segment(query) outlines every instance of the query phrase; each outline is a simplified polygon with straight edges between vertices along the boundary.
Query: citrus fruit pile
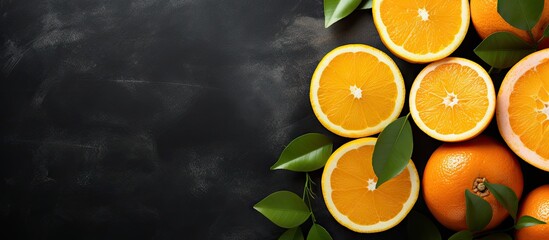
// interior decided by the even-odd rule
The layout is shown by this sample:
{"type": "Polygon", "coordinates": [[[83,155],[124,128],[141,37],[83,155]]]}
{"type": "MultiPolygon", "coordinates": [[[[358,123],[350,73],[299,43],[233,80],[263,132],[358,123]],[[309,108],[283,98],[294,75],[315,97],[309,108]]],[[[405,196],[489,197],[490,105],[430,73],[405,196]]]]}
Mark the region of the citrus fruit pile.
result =
{"type": "MultiPolygon", "coordinates": [[[[469,28],[470,17],[476,30],[482,38],[496,31],[511,31],[524,38],[527,32],[506,25],[497,12],[495,0],[471,0],[471,7],[468,0],[437,0],[425,1],[373,0],[372,13],[375,26],[383,43],[392,54],[410,63],[427,63],[415,79],[410,90],[408,101],[411,116],[416,126],[427,135],[444,143],[427,159],[419,159],[426,162],[421,184],[419,175],[411,159],[400,174],[378,187],[372,164],[373,149],[377,140],[372,136],[379,133],[399,116],[405,102],[406,91],[400,70],[388,54],[371,46],[360,44],[351,44],[338,47],[326,54],[313,73],[310,88],[310,101],[315,116],[326,129],[342,137],[357,138],[341,146],[331,155],[323,171],[321,184],[324,200],[331,215],[342,225],[356,232],[377,232],[386,230],[400,223],[413,207],[418,197],[420,184],[426,205],[435,218],[447,228],[458,231],[468,228],[465,219],[466,207],[464,191],[470,191],[488,202],[494,213],[486,229],[494,228],[508,216],[508,212],[486,188],[485,181],[508,186],[519,199],[523,190],[523,175],[517,156],[541,170],[549,171],[549,49],[538,51],[526,57],[511,68],[500,85],[495,85],[489,74],[481,65],[465,58],[449,57],[461,44],[469,28]],[[482,134],[495,116],[503,142],[482,134]]],[[[545,221],[549,220],[549,186],[544,186],[530,194],[522,205],[521,214],[529,214],[545,221]]],[[[540,239],[549,236],[548,226],[518,231],[518,239],[540,239]]],[[[549,22],[549,4],[547,0],[541,19],[532,32],[537,40],[542,40],[543,29],[549,22]]]]}

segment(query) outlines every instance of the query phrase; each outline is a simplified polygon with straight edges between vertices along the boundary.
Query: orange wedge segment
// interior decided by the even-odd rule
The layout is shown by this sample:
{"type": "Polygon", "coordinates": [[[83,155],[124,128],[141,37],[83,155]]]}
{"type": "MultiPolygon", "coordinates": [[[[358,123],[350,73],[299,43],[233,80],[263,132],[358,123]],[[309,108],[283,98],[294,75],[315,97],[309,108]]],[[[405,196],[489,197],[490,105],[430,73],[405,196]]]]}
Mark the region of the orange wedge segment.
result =
{"type": "Polygon", "coordinates": [[[519,156],[527,162],[536,167],[549,172],[549,49],[545,49],[529,55],[520,61],[511,68],[505,77],[500,87],[497,100],[497,111],[496,116],[499,130],[503,138],[509,147],[519,156]]]}
{"type": "Polygon", "coordinates": [[[411,160],[401,174],[384,183],[376,189],[377,178],[372,167],[372,156],[376,138],[363,138],[354,140],[343,145],[334,152],[327,162],[322,175],[321,184],[323,196],[327,207],[332,216],[342,225],[356,232],[368,233],[384,231],[396,225],[403,220],[412,208],[418,198],[420,182],[416,168],[411,160]]]}
{"type": "Polygon", "coordinates": [[[373,0],[372,10],[374,23],[384,45],[393,53],[404,60],[415,63],[424,63],[439,60],[448,56],[457,49],[465,37],[469,24],[470,19],[469,10],[469,0],[432,0],[428,1],[420,0],[373,0]]]}
{"type": "Polygon", "coordinates": [[[310,100],[315,115],[322,125],[332,132],[341,136],[354,138],[367,136],[379,133],[382,129],[399,116],[405,100],[405,90],[403,78],[397,66],[391,58],[381,51],[370,46],[359,44],[351,44],[339,47],[329,52],[319,63],[312,77],[310,89],[310,100]]]}
{"type": "Polygon", "coordinates": [[[491,79],[487,72],[478,64],[469,60],[461,58],[447,58],[428,65],[419,73],[411,87],[409,101],[411,116],[418,127],[429,136],[442,141],[453,142],[470,139],[478,135],[488,126],[495,112],[495,90],[491,79]]]}

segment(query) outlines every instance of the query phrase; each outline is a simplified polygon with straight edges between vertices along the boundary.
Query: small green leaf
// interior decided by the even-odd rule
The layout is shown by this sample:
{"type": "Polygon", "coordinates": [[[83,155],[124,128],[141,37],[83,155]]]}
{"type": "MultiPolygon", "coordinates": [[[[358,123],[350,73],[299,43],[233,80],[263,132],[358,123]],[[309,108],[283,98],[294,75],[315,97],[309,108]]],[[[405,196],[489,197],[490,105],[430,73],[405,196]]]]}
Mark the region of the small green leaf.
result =
{"type": "Polygon", "coordinates": [[[441,235],[438,229],[430,219],[422,214],[416,211],[411,211],[407,218],[407,224],[408,240],[441,240],[441,235]]]}
{"type": "Polygon", "coordinates": [[[363,0],[359,6],[358,9],[364,10],[369,9],[373,8],[372,7],[373,0],[363,0]]]}
{"type": "Polygon", "coordinates": [[[513,220],[516,220],[516,216],[518,207],[518,199],[514,191],[510,188],[504,185],[498,184],[493,184],[486,181],[484,183],[490,192],[492,194],[493,194],[496,199],[509,213],[513,220]]]}
{"type": "Polygon", "coordinates": [[[316,224],[313,224],[308,234],[307,239],[308,240],[332,240],[332,238],[325,228],[320,225],[315,223],[316,224]]]}
{"type": "Polygon", "coordinates": [[[278,239],[279,240],[304,240],[304,237],[302,232],[300,228],[298,227],[294,228],[291,228],[285,231],[278,239]]]}
{"type": "Polygon", "coordinates": [[[546,224],[546,222],[544,222],[533,217],[529,216],[523,216],[519,218],[515,226],[515,229],[520,229],[522,228],[534,226],[540,224],[546,224]]]}
{"type": "Polygon", "coordinates": [[[514,27],[527,31],[532,30],[532,29],[540,19],[542,12],[544,8],[544,0],[498,0],[497,7],[498,12],[504,20],[514,27]]]}
{"type": "Polygon", "coordinates": [[[327,137],[318,133],[309,133],[298,137],[292,141],[290,143],[282,152],[278,160],[271,168],[271,170],[279,169],[283,169],[300,172],[310,172],[322,168],[325,164],[332,152],[332,141],[327,137]]]}
{"type": "Polygon", "coordinates": [[[363,0],[324,0],[324,4],[325,26],[326,28],[347,16],[356,9],[360,4],[363,0]]]}
{"type": "Polygon", "coordinates": [[[501,69],[510,67],[529,54],[535,51],[536,49],[514,34],[509,32],[495,32],[482,41],[474,50],[475,54],[492,67],[501,69]]]}
{"type": "Polygon", "coordinates": [[[473,235],[471,231],[467,230],[462,230],[464,231],[460,231],[452,235],[448,240],[471,240],[473,239],[473,235]]]}
{"type": "Polygon", "coordinates": [[[293,228],[298,226],[307,220],[311,213],[308,207],[300,197],[294,193],[289,191],[279,191],[271,194],[256,204],[254,208],[275,224],[284,228],[293,228]]]}
{"type": "Polygon", "coordinates": [[[468,190],[465,190],[466,206],[466,222],[469,230],[474,231],[479,231],[485,228],[489,223],[492,217],[492,209],[489,203],[480,197],[472,193],[468,190]]]}
{"type": "Polygon", "coordinates": [[[512,237],[505,233],[494,233],[481,238],[478,240],[513,240],[512,237]]]}
{"type": "Polygon", "coordinates": [[[374,171],[378,179],[376,187],[378,187],[385,182],[401,173],[405,169],[411,158],[413,147],[413,139],[411,126],[408,120],[409,114],[404,117],[399,118],[391,123],[380,133],[374,148],[372,163],[374,171]]]}

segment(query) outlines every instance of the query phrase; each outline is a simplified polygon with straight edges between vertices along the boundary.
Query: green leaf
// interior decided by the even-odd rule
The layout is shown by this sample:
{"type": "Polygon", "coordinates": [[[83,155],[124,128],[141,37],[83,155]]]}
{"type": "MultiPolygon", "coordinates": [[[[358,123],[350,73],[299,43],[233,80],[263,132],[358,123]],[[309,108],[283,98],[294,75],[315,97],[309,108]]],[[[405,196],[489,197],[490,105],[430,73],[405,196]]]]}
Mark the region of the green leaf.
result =
{"type": "Polygon", "coordinates": [[[404,117],[399,118],[391,123],[380,133],[374,148],[372,163],[374,171],[378,179],[376,187],[378,187],[385,182],[401,173],[410,161],[413,149],[413,139],[411,126],[408,120],[409,114],[404,117]]]}
{"type": "Polygon", "coordinates": [[[320,225],[315,223],[316,224],[313,224],[308,234],[307,239],[308,240],[332,240],[332,238],[325,228],[320,225]]]}
{"type": "Polygon", "coordinates": [[[363,0],[324,0],[324,4],[325,26],[326,28],[338,21],[347,16],[356,9],[360,4],[363,0]]]}
{"type": "Polygon", "coordinates": [[[333,143],[328,137],[318,133],[308,133],[296,138],[284,149],[276,163],[271,168],[271,170],[279,169],[283,169],[300,172],[310,172],[322,168],[325,164],[332,152],[333,143]]]}
{"type": "Polygon", "coordinates": [[[467,230],[462,230],[464,231],[460,231],[452,235],[448,240],[471,240],[473,239],[473,235],[471,231],[467,230]]]}
{"type": "Polygon", "coordinates": [[[489,223],[492,217],[492,209],[489,203],[480,197],[472,193],[468,190],[465,190],[466,206],[466,222],[469,230],[474,231],[479,231],[485,228],[489,223]]]}
{"type": "Polygon", "coordinates": [[[511,236],[505,233],[494,233],[481,238],[478,240],[513,240],[511,236]]]}
{"type": "Polygon", "coordinates": [[[523,216],[519,218],[515,226],[515,229],[520,229],[522,228],[534,226],[540,224],[546,224],[546,222],[544,222],[533,217],[529,216],[523,216]]]}
{"type": "Polygon", "coordinates": [[[498,0],[497,7],[498,12],[504,20],[514,27],[527,31],[532,30],[532,29],[540,19],[542,12],[544,8],[544,0],[498,0]]]}
{"type": "Polygon", "coordinates": [[[475,54],[492,67],[501,69],[510,67],[529,54],[535,51],[536,49],[514,34],[509,32],[495,32],[482,41],[474,50],[475,54]]]}
{"type": "Polygon", "coordinates": [[[408,240],[441,240],[441,235],[438,229],[430,219],[422,214],[416,211],[411,211],[407,218],[407,224],[408,240]]]}
{"type": "Polygon", "coordinates": [[[513,220],[516,220],[516,216],[518,207],[518,199],[514,191],[510,188],[504,185],[498,184],[493,184],[486,181],[484,183],[490,192],[496,199],[509,213],[513,220]]]}
{"type": "Polygon", "coordinates": [[[311,214],[310,210],[302,199],[294,193],[289,191],[279,191],[271,194],[256,204],[254,208],[275,224],[284,228],[293,228],[298,226],[307,220],[311,214]]]}
{"type": "Polygon", "coordinates": [[[373,0],[363,0],[359,6],[358,9],[364,10],[369,9],[373,8],[372,7],[373,0]]]}
{"type": "Polygon", "coordinates": [[[284,232],[278,239],[279,240],[304,240],[304,237],[302,232],[300,228],[298,227],[294,228],[291,228],[284,232]]]}

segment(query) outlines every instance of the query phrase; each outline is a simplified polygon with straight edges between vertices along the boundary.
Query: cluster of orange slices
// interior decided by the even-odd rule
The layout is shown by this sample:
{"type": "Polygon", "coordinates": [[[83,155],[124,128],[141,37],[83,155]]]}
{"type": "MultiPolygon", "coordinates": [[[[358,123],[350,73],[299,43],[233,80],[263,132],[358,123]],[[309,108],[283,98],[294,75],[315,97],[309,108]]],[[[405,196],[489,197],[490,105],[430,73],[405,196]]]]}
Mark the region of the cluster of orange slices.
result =
{"type": "MultiPolygon", "coordinates": [[[[463,41],[469,27],[470,11],[468,0],[405,1],[399,0],[374,0],[372,6],[373,20],[383,43],[391,53],[404,60],[413,63],[429,63],[417,76],[412,85],[408,100],[410,112],[414,122],[427,135],[444,142],[460,142],[474,138],[484,131],[496,113],[499,128],[504,139],[515,153],[538,168],[549,171],[549,50],[540,51],[527,57],[510,70],[497,94],[489,74],[479,64],[463,58],[449,57],[463,41]]],[[[401,174],[376,188],[377,179],[372,168],[372,154],[376,139],[369,137],[380,132],[400,115],[404,105],[406,96],[405,82],[396,63],[384,52],[368,45],[358,44],[349,44],[332,49],[319,63],[312,77],[310,91],[310,99],[313,111],[320,123],[334,134],[349,138],[358,138],[343,145],[332,154],[324,169],[321,185],[327,208],[337,221],[352,230],[359,232],[379,232],[394,226],[404,219],[418,198],[420,182],[417,170],[411,160],[401,174]]]]}

